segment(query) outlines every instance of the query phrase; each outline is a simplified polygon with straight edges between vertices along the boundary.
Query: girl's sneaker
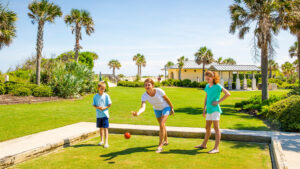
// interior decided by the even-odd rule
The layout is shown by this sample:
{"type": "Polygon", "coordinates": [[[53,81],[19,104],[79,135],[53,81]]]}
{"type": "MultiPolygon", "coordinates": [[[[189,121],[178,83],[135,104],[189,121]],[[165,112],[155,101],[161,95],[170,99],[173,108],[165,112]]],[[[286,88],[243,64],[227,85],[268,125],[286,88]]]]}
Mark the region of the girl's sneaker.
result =
{"type": "Polygon", "coordinates": [[[102,146],[103,144],[103,142],[99,142],[98,145],[98,146],[102,146]]]}
{"type": "Polygon", "coordinates": [[[108,148],[109,146],[110,145],[106,144],[105,143],[104,148],[108,148]]]}

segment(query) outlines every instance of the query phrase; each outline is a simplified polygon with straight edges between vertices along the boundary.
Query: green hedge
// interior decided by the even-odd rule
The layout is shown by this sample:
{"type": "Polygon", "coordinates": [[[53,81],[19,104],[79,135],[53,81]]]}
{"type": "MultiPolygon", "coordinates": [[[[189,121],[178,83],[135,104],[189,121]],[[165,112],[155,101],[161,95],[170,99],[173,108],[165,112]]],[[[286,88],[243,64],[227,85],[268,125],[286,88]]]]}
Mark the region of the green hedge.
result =
{"type": "Polygon", "coordinates": [[[180,80],[169,79],[164,81],[163,81],[160,83],[164,86],[170,86],[185,87],[203,88],[206,86],[207,82],[199,82],[193,81],[192,83],[192,81],[188,79],[180,80]]]}
{"type": "Polygon", "coordinates": [[[0,83],[0,95],[2,95],[6,93],[5,87],[4,83],[0,83]]]}
{"type": "Polygon", "coordinates": [[[33,91],[32,95],[36,97],[48,97],[52,96],[52,89],[50,87],[46,86],[37,86],[39,87],[35,87],[33,90],[33,91]]]}
{"type": "Polygon", "coordinates": [[[23,87],[20,87],[16,88],[16,89],[12,91],[12,94],[15,96],[29,96],[33,93],[32,92],[29,88],[23,87]]]}
{"type": "MultiPolygon", "coordinates": [[[[117,84],[117,86],[130,87],[144,87],[144,82],[130,81],[119,81],[117,84]]],[[[155,82],[155,87],[159,87],[162,85],[158,82],[155,82]]]]}
{"type": "Polygon", "coordinates": [[[300,130],[300,96],[296,95],[287,98],[276,103],[269,107],[268,111],[267,109],[266,115],[267,119],[271,122],[271,125],[279,128],[286,131],[290,131],[299,132],[300,130]]]}
{"type": "Polygon", "coordinates": [[[235,103],[235,108],[241,108],[239,109],[249,111],[251,112],[255,112],[263,116],[262,111],[263,106],[268,106],[284,98],[284,96],[280,96],[272,95],[269,97],[269,99],[262,101],[261,96],[259,95],[254,95],[256,96],[252,96],[250,99],[235,103]]]}

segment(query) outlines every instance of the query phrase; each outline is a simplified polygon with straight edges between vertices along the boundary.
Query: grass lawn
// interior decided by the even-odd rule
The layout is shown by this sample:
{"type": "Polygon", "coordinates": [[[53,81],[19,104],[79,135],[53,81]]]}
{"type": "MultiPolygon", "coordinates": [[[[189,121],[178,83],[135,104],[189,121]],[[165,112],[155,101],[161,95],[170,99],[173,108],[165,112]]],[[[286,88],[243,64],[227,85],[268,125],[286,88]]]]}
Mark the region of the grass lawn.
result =
{"type": "MultiPolygon", "coordinates": [[[[7,105],[0,105],[0,141],[2,141],[43,131],[82,121],[86,121],[95,122],[95,110],[92,106],[92,99],[93,95],[89,95],[80,100],[70,101],[70,100],[55,102],[29,104],[7,105]]],[[[199,89],[191,88],[163,88],[173,103],[175,110],[175,117],[170,117],[167,122],[167,125],[172,126],[201,127],[205,127],[205,119],[201,116],[204,100],[204,91],[199,89]]],[[[117,87],[115,88],[111,88],[109,93],[113,103],[110,109],[110,123],[117,123],[139,124],[150,125],[158,125],[151,105],[147,104],[147,109],[139,118],[133,118],[130,113],[132,110],[136,110],[140,107],[141,97],[144,91],[144,88],[135,88],[117,87]]],[[[261,91],[231,91],[231,97],[222,103],[221,106],[224,113],[221,115],[221,128],[234,129],[263,130],[270,130],[265,123],[261,120],[246,114],[236,112],[234,108],[234,103],[247,99],[252,96],[261,93],[261,91]]],[[[278,90],[274,91],[270,91],[270,94],[282,95],[288,92],[288,90],[278,90]]]]}
{"type": "MultiPolygon", "coordinates": [[[[221,141],[220,153],[212,155],[207,153],[210,149],[202,150],[193,148],[193,146],[198,144],[203,140],[188,138],[178,138],[170,137],[169,140],[170,144],[164,147],[164,151],[160,154],[155,153],[156,145],[158,141],[158,137],[150,136],[134,136],[129,140],[125,140],[123,135],[109,135],[110,147],[107,149],[95,145],[99,142],[99,137],[73,146],[59,150],[54,153],[36,158],[18,165],[12,168],[21,168],[26,169],[39,168],[42,166],[43,169],[53,168],[57,169],[78,168],[132,168],[130,169],[139,168],[160,168],[164,169],[171,168],[210,168],[208,169],[219,168],[238,168],[249,169],[256,168],[263,169],[272,167],[268,146],[267,144],[227,141],[221,141]]],[[[214,142],[210,141],[208,145],[212,149],[214,142]]]]}

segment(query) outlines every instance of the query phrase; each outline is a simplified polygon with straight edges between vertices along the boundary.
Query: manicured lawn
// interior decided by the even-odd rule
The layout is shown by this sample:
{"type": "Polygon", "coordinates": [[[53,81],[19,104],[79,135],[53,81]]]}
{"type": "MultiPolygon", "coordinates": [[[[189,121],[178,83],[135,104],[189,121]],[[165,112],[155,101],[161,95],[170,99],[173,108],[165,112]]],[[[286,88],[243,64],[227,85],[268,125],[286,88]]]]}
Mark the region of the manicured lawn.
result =
{"type": "MultiPolygon", "coordinates": [[[[22,163],[12,168],[21,168],[25,169],[40,168],[46,169],[51,168],[59,169],[74,168],[130,168],[132,169],[137,168],[158,168],[166,169],[171,168],[206,168],[212,169],[224,168],[233,169],[240,168],[247,169],[260,168],[258,169],[272,168],[271,161],[267,144],[241,142],[227,141],[221,141],[220,153],[212,155],[208,154],[209,149],[201,150],[193,148],[193,146],[198,144],[203,140],[188,138],[169,138],[170,145],[164,147],[164,151],[160,154],[155,153],[158,137],[150,136],[134,136],[129,140],[125,140],[123,135],[110,135],[110,147],[105,149],[96,145],[100,138],[95,138],[77,145],[62,149],[57,152],[22,163]]],[[[211,149],[213,146],[213,141],[210,141],[208,145],[211,149]]]]}
{"type": "MultiPolygon", "coordinates": [[[[2,141],[43,131],[82,121],[88,121],[95,122],[95,110],[92,106],[92,99],[93,95],[87,95],[82,100],[70,101],[65,101],[30,104],[8,105],[0,105],[0,141],[2,141]]],[[[204,91],[199,89],[191,88],[163,88],[173,103],[175,108],[176,117],[170,117],[167,122],[167,125],[172,126],[200,127],[204,127],[205,123],[205,119],[201,116],[204,99],[204,91]]],[[[139,118],[133,118],[130,112],[139,108],[141,100],[141,96],[145,90],[142,88],[134,88],[119,87],[115,88],[110,88],[110,94],[113,104],[110,110],[110,122],[115,123],[141,124],[148,125],[156,125],[157,121],[153,112],[152,108],[148,103],[146,111],[139,118]]],[[[263,130],[270,130],[265,123],[261,120],[246,114],[236,112],[234,108],[234,103],[247,99],[253,95],[262,93],[260,91],[231,91],[231,97],[223,103],[221,105],[224,112],[221,117],[221,128],[234,129],[263,130]]],[[[270,91],[270,94],[280,95],[288,92],[288,90],[279,90],[275,91],[270,91]]]]}

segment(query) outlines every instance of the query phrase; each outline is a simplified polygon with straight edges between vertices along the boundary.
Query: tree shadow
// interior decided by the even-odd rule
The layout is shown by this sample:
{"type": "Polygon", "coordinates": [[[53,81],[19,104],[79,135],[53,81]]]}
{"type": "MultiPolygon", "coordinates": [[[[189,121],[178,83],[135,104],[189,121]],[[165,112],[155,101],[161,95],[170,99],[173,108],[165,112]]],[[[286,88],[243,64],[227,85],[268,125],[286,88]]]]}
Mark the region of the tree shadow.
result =
{"type": "Polygon", "coordinates": [[[250,143],[246,142],[232,141],[231,143],[235,144],[229,147],[237,149],[242,148],[258,148],[262,150],[265,150],[267,148],[267,144],[263,143],[250,143]]]}
{"type": "Polygon", "coordinates": [[[253,126],[241,124],[235,124],[233,128],[233,129],[242,130],[251,130],[266,131],[271,131],[269,130],[271,129],[266,126],[253,126]]]}
{"type": "Polygon", "coordinates": [[[190,150],[178,149],[171,149],[171,150],[164,152],[159,153],[162,154],[175,154],[190,155],[194,155],[203,153],[207,153],[209,151],[205,152],[201,152],[198,150],[204,150],[202,149],[194,149],[190,150]]]}
{"type": "Polygon", "coordinates": [[[174,110],[176,114],[177,113],[184,113],[194,115],[198,115],[202,114],[203,110],[203,108],[191,107],[186,107],[182,108],[177,108],[174,110]]]}
{"type": "Polygon", "coordinates": [[[84,147],[88,147],[99,146],[95,144],[80,144],[76,145],[70,146],[76,148],[84,147]]]}
{"type": "Polygon", "coordinates": [[[147,148],[156,147],[156,145],[152,145],[152,146],[139,147],[129,148],[119,151],[108,153],[109,154],[100,155],[100,157],[106,157],[108,158],[104,160],[106,161],[111,160],[117,157],[117,156],[130,154],[140,152],[146,152],[153,151],[155,150],[150,150],[147,148]]]}

